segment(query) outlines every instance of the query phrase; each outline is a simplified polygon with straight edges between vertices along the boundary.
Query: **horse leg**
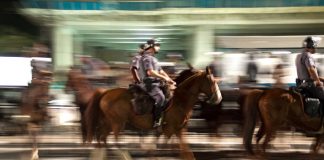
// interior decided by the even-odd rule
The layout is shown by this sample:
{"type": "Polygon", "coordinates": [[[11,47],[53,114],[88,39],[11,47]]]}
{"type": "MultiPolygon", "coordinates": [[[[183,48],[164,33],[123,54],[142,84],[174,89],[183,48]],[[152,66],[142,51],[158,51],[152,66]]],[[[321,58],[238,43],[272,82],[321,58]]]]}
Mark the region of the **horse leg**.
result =
{"type": "Polygon", "coordinates": [[[176,135],[179,139],[179,145],[181,157],[186,160],[194,160],[195,158],[190,148],[189,147],[189,146],[185,140],[184,139],[183,130],[180,130],[176,135]]]}
{"type": "Polygon", "coordinates": [[[105,145],[106,147],[106,136],[104,139],[104,145],[105,143],[104,148],[101,144],[102,140],[104,136],[102,135],[107,135],[106,132],[104,132],[105,129],[104,128],[101,124],[99,129],[98,127],[98,131],[96,132],[96,136],[97,144],[95,145],[95,149],[91,152],[90,159],[91,160],[102,160],[106,159],[107,155],[105,145]],[[102,133],[103,132],[105,133],[102,133]]]}
{"type": "Polygon", "coordinates": [[[263,153],[265,154],[267,152],[265,152],[267,147],[268,147],[269,142],[271,141],[276,131],[276,127],[269,128],[268,126],[268,129],[265,125],[266,129],[265,127],[265,138],[264,142],[262,146],[263,153]]]}
{"type": "Polygon", "coordinates": [[[93,160],[102,160],[106,159],[107,155],[106,149],[107,143],[106,144],[107,137],[109,134],[111,130],[111,128],[107,120],[100,120],[99,123],[100,123],[98,129],[97,127],[96,135],[96,139],[98,144],[97,144],[95,149],[91,152],[90,159],[93,160]],[[101,142],[105,143],[103,144],[105,145],[101,145],[101,142]]]}
{"type": "Polygon", "coordinates": [[[36,124],[32,123],[28,123],[27,126],[28,131],[30,136],[31,136],[32,143],[33,147],[32,145],[32,150],[30,160],[38,160],[39,158],[38,153],[37,138],[38,126],[36,124]]]}
{"type": "Polygon", "coordinates": [[[103,142],[105,147],[107,146],[107,138],[109,135],[111,131],[111,127],[107,121],[103,120],[100,125],[99,130],[96,134],[96,138],[100,146],[101,146],[101,142],[103,142]]]}
{"type": "Polygon", "coordinates": [[[112,122],[112,130],[114,134],[115,140],[115,144],[117,148],[116,154],[119,155],[120,159],[129,160],[131,160],[132,159],[129,153],[127,152],[129,151],[124,151],[119,148],[121,148],[118,142],[119,138],[120,131],[124,128],[125,124],[126,123],[120,123],[112,122]]]}
{"type": "MultiPolygon", "coordinates": [[[[98,144],[95,145],[95,149],[91,152],[90,156],[90,160],[105,160],[107,156],[106,149],[106,148],[102,146],[99,140],[98,140],[98,144]]],[[[97,137],[98,138],[98,134],[97,137]]]]}
{"type": "Polygon", "coordinates": [[[315,144],[313,146],[312,150],[314,155],[317,154],[319,149],[320,149],[322,141],[323,141],[324,136],[322,135],[317,135],[316,138],[315,144]]]}
{"type": "Polygon", "coordinates": [[[265,127],[263,123],[260,125],[260,127],[256,135],[256,145],[258,151],[259,149],[259,143],[261,139],[262,139],[265,134],[265,127]]]}

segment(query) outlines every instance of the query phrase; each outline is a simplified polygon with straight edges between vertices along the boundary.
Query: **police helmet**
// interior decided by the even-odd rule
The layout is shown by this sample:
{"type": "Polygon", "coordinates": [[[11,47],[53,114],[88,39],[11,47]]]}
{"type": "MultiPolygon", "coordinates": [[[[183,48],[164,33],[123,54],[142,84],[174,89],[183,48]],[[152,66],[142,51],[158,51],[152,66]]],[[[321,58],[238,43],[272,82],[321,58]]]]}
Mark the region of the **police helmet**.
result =
{"type": "Polygon", "coordinates": [[[159,40],[155,39],[151,39],[147,41],[148,48],[150,48],[156,46],[160,46],[159,40]]]}
{"type": "Polygon", "coordinates": [[[308,36],[303,42],[303,47],[308,48],[316,48],[320,42],[321,40],[321,38],[320,37],[316,37],[308,36]]]}
{"type": "Polygon", "coordinates": [[[140,44],[139,47],[141,49],[145,49],[146,44],[140,44]]]}

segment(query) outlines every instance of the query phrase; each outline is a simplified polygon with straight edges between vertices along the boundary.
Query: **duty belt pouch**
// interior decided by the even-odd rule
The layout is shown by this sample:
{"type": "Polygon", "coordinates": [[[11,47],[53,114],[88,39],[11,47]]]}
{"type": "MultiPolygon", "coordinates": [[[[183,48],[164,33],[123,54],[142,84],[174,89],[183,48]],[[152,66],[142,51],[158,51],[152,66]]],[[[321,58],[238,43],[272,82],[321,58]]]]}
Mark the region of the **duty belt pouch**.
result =
{"type": "Polygon", "coordinates": [[[315,98],[305,98],[305,107],[304,105],[305,112],[306,114],[312,117],[319,117],[321,114],[320,106],[320,102],[319,99],[315,98]]]}
{"type": "Polygon", "coordinates": [[[146,88],[148,92],[152,91],[153,87],[155,86],[159,86],[159,82],[160,84],[159,80],[148,78],[146,79],[143,80],[143,81],[145,84],[146,88]]]}
{"type": "Polygon", "coordinates": [[[153,84],[152,86],[153,81],[150,79],[146,79],[142,82],[144,82],[146,90],[149,92],[153,89],[153,84]]]}

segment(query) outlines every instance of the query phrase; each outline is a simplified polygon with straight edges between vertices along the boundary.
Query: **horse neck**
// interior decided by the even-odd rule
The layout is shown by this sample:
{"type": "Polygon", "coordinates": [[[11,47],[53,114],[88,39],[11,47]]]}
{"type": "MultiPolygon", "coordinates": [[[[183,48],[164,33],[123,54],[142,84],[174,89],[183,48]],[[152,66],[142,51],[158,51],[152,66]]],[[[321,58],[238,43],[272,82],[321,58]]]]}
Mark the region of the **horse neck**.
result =
{"type": "Polygon", "coordinates": [[[90,99],[95,90],[87,80],[81,80],[78,82],[76,82],[80,84],[76,86],[75,86],[74,90],[75,90],[77,98],[76,96],[76,98],[81,100],[82,101],[86,101],[83,103],[87,103],[90,99]]]}
{"type": "Polygon", "coordinates": [[[89,90],[94,90],[92,86],[88,80],[84,78],[80,79],[79,80],[77,79],[75,80],[76,84],[79,84],[75,86],[75,89],[76,91],[85,93],[91,91],[89,90]]]}
{"type": "Polygon", "coordinates": [[[197,72],[191,69],[187,70],[185,70],[180,73],[178,77],[176,77],[174,81],[175,81],[177,85],[179,85],[187,79],[196,73],[197,73],[197,72]]]}
{"type": "Polygon", "coordinates": [[[177,107],[182,107],[185,111],[187,113],[191,111],[194,104],[197,101],[199,92],[199,87],[200,83],[198,81],[200,77],[198,74],[195,75],[187,79],[179,85],[176,89],[174,93],[173,99],[174,103],[178,104],[182,104],[180,105],[174,105],[177,107]]]}

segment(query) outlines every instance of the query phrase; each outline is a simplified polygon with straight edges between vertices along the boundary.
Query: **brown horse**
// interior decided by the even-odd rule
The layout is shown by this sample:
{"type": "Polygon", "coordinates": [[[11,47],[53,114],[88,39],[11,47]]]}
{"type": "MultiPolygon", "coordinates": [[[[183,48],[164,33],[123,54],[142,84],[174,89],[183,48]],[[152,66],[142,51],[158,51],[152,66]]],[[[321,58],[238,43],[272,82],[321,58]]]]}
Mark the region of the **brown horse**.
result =
{"type": "Polygon", "coordinates": [[[22,94],[21,109],[21,114],[29,116],[29,120],[28,121],[32,123],[38,124],[46,120],[47,120],[48,117],[46,109],[48,100],[49,99],[48,94],[48,90],[49,84],[47,83],[43,83],[45,84],[30,84],[27,88],[22,94]]]}
{"type": "MultiPolygon", "coordinates": [[[[97,135],[101,130],[96,129],[100,123],[100,118],[103,118],[113,132],[116,140],[118,140],[118,136],[120,132],[124,127],[126,123],[128,123],[136,128],[143,130],[152,130],[153,117],[151,113],[143,115],[136,115],[132,108],[131,100],[133,96],[127,88],[117,88],[115,89],[109,90],[102,94],[95,94],[92,105],[87,108],[86,115],[86,125],[88,133],[87,135],[87,139],[90,143],[93,139],[94,135],[97,135]]],[[[164,123],[162,127],[162,131],[166,137],[170,138],[172,135],[176,135],[180,140],[180,147],[183,154],[187,159],[193,159],[192,153],[186,154],[188,147],[186,143],[184,142],[182,132],[186,125],[191,113],[193,105],[198,99],[198,94],[202,92],[206,94],[209,98],[210,102],[216,103],[220,103],[221,99],[222,99],[220,91],[215,80],[210,72],[209,68],[206,68],[206,72],[198,72],[183,82],[175,89],[173,98],[170,101],[169,105],[164,114],[164,123]]]]}
{"type": "MultiPolygon", "coordinates": [[[[317,117],[312,118],[304,113],[304,108],[300,94],[290,91],[278,88],[267,90],[254,90],[250,92],[247,96],[245,101],[244,116],[244,132],[243,139],[244,145],[246,149],[250,154],[254,154],[253,149],[251,143],[256,123],[257,114],[259,111],[262,124],[256,136],[258,143],[265,134],[265,139],[262,148],[264,152],[272,137],[275,136],[276,131],[281,127],[285,125],[290,125],[308,132],[314,132],[319,130],[321,126],[321,118],[317,117]]],[[[317,153],[320,147],[321,143],[323,139],[323,134],[317,134],[315,144],[313,145],[313,149],[314,153],[317,153]]]]}
{"type": "Polygon", "coordinates": [[[75,104],[79,107],[81,123],[81,127],[82,139],[84,143],[86,140],[86,134],[84,117],[84,113],[95,92],[102,93],[107,89],[103,88],[94,88],[89,81],[84,75],[81,71],[81,69],[75,66],[72,66],[67,74],[67,80],[65,84],[65,92],[68,93],[73,92],[75,96],[75,104]]]}
{"type": "Polygon", "coordinates": [[[44,122],[50,119],[50,118],[47,112],[47,105],[49,98],[48,92],[49,86],[49,81],[41,81],[35,82],[31,81],[33,82],[29,84],[26,89],[22,94],[22,98],[20,106],[21,106],[21,114],[23,115],[18,117],[23,124],[26,124],[26,127],[29,134],[31,136],[33,147],[31,155],[31,160],[38,159],[37,134],[39,134],[38,133],[43,122],[44,122]]]}
{"type": "MultiPolygon", "coordinates": [[[[72,66],[67,74],[67,80],[65,84],[65,93],[71,93],[72,91],[75,96],[75,103],[79,108],[80,113],[81,117],[81,127],[82,139],[84,143],[86,140],[86,134],[84,120],[84,113],[88,105],[96,91],[98,92],[97,94],[103,93],[106,89],[104,88],[97,88],[93,87],[89,80],[86,77],[78,66],[72,66]]],[[[176,77],[175,81],[178,85],[179,84],[183,81],[191,76],[197,72],[189,63],[188,65],[189,69],[184,70],[176,77]]],[[[96,136],[101,137],[99,143],[101,142],[106,143],[106,139],[107,135],[98,135],[96,136]]],[[[103,123],[102,127],[99,127],[103,130],[105,130],[107,125],[103,122],[101,123],[103,123]]]]}

